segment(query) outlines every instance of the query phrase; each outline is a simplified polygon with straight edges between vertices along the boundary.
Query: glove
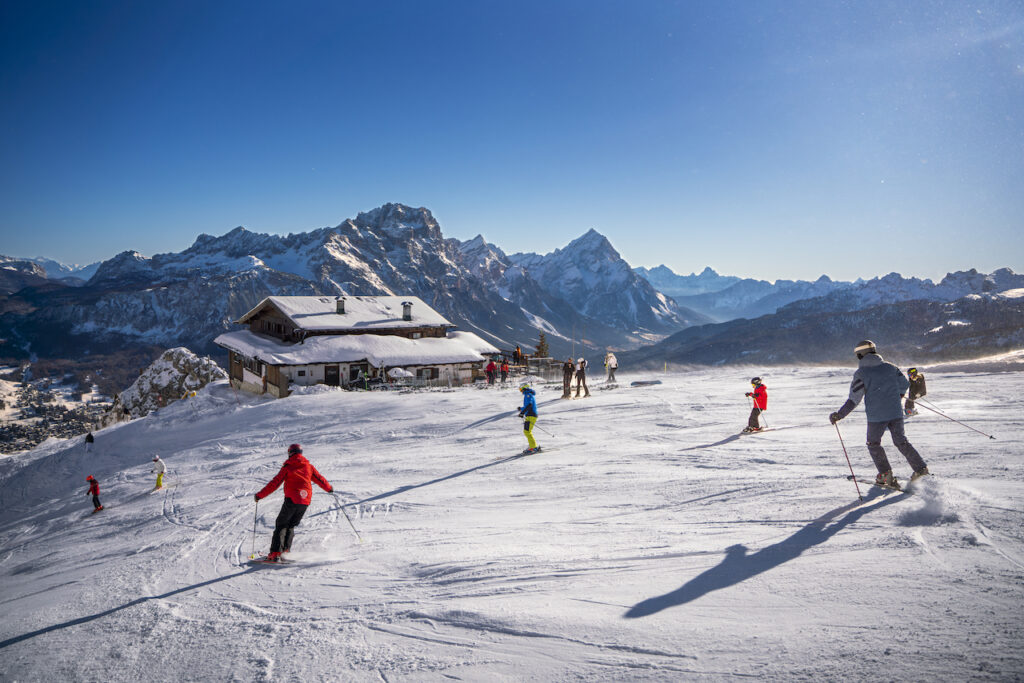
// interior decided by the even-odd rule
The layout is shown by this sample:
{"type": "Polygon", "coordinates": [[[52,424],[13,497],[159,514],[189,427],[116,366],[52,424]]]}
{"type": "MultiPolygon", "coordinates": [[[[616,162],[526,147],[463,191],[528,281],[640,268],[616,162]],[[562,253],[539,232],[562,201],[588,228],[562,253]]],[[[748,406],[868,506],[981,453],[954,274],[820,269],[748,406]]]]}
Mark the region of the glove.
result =
{"type": "Polygon", "coordinates": [[[518,413],[518,417],[522,418],[524,414],[522,410],[519,410],[518,413]]]}
{"type": "Polygon", "coordinates": [[[754,395],[750,392],[748,392],[744,395],[747,397],[751,397],[754,395]]]}
{"type": "Polygon", "coordinates": [[[260,499],[258,495],[258,494],[254,494],[254,499],[257,503],[260,499]]]}
{"type": "Polygon", "coordinates": [[[838,412],[834,412],[829,415],[829,419],[832,424],[835,424],[842,419],[838,412]]]}

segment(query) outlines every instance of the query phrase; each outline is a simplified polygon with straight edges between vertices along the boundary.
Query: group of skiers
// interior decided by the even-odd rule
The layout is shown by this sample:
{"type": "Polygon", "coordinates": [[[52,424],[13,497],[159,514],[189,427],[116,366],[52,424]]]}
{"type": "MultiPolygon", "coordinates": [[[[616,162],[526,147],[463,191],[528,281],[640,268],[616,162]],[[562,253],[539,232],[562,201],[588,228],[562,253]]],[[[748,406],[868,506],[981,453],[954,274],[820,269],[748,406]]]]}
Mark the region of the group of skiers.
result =
{"type": "MultiPolygon", "coordinates": [[[[93,475],[89,475],[85,478],[89,485],[87,495],[91,495],[94,506],[93,513],[103,510],[104,508],[99,499],[100,490],[98,481],[93,475]]],[[[151,472],[157,474],[156,482],[153,491],[163,488],[163,478],[166,471],[166,465],[159,455],[154,454],[152,459],[153,465],[151,472]]],[[[90,453],[94,440],[90,432],[86,439],[86,450],[90,453]]]]}
{"type": "MultiPolygon", "coordinates": [[[[886,362],[878,353],[874,342],[866,340],[859,343],[854,351],[860,365],[852,380],[848,399],[841,408],[829,415],[830,423],[835,424],[854,410],[861,400],[865,401],[867,421],[867,447],[878,472],[875,483],[881,486],[899,489],[900,485],[893,472],[881,442],[882,436],[888,431],[896,447],[906,459],[912,470],[911,482],[930,473],[923,459],[905,436],[904,419],[916,415],[915,401],[926,395],[925,376],[915,368],[908,369],[909,379],[894,364],[886,362]]],[[[767,390],[760,377],[755,377],[750,380],[753,390],[745,394],[753,404],[744,433],[764,431],[760,421],[762,413],[767,410],[767,390]]]]}
{"type": "MultiPolygon", "coordinates": [[[[873,342],[866,340],[857,345],[854,351],[859,363],[851,383],[849,397],[840,409],[828,415],[834,425],[853,411],[861,400],[865,400],[867,420],[867,447],[878,472],[875,484],[898,489],[899,485],[881,443],[882,436],[888,430],[894,443],[913,470],[911,482],[930,474],[923,459],[904,435],[904,418],[916,413],[913,403],[926,394],[924,376],[915,368],[910,368],[910,380],[894,365],[883,360],[873,342]],[[910,391],[905,403],[901,402],[910,391]]],[[[276,519],[269,554],[259,562],[280,562],[291,549],[295,531],[312,501],[312,483],[329,493],[334,493],[333,487],[304,456],[300,444],[291,444],[288,449],[288,457],[278,473],[253,497],[257,504],[284,484],[284,501],[276,519]]],[[[533,434],[538,417],[536,393],[528,382],[519,386],[524,401],[518,411],[528,446],[523,455],[542,452],[533,434]]],[[[767,407],[767,388],[759,376],[751,379],[752,390],[745,395],[751,399],[752,407],[744,433],[761,432],[760,420],[767,407]]],[[[570,398],[571,378],[577,378],[577,398],[582,387],[590,396],[586,386],[586,360],[581,357],[575,362],[569,357],[563,367],[563,398],[570,398]]],[[[99,499],[99,483],[90,474],[87,478],[96,513],[104,508],[99,499]]],[[[158,473],[155,490],[161,488],[166,467],[159,456],[155,454],[153,472],[158,473]]],[[[612,382],[617,364],[613,354],[607,354],[605,364],[612,382]]]]}
{"type": "Polygon", "coordinates": [[[507,380],[510,369],[507,361],[503,360],[499,366],[492,358],[485,367],[485,371],[488,384],[491,385],[495,384],[499,371],[500,373],[500,381],[504,384],[507,380]]]}

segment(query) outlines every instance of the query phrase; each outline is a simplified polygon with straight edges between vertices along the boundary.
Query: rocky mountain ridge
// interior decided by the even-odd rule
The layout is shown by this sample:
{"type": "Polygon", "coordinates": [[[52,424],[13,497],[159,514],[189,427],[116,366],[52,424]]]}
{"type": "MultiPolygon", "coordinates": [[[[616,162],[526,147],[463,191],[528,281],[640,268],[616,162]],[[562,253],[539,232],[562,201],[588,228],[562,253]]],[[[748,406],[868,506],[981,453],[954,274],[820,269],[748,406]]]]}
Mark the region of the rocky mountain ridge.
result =
{"type": "Polygon", "coordinates": [[[1018,275],[1008,268],[997,270],[990,274],[980,273],[975,269],[947,274],[937,285],[928,279],[904,276],[894,273],[868,280],[835,281],[824,275],[813,281],[778,280],[773,283],[763,280],[733,278],[735,282],[728,284],[726,278],[707,268],[700,276],[677,276],[664,265],[652,270],[636,269],[638,273],[665,285],[665,290],[680,304],[720,322],[741,318],[753,318],[777,312],[785,306],[802,301],[815,301],[822,297],[827,299],[807,306],[834,310],[856,310],[879,304],[913,300],[950,301],[975,293],[999,291],[1024,286],[1024,275],[1018,275]],[[699,288],[708,290],[697,294],[670,294],[674,292],[691,291],[699,288]]]}
{"type": "Polygon", "coordinates": [[[1024,287],[1000,292],[973,293],[952,301],[931,300],[922,298],[870,305],[852,310],[837,308],[831,296],[801,301],[781,308],[778,312],[753,319],[736,319],[728,322],[688,328],[654,345],[619,354],[620,366],[659,368],[667,364],[742,364],[767,365],[832,363],[849,364],[853,348],[862,339],[873,339],[891,360],[909,364],[974,358],[1024,348],[1024,287]]]}
{"type": "Polygon", "coordinates": [[[554,353],[584,334],[591,348],[636,346],[663,337],[703,318],[683,310],[634,274],[609,243],[595,232],[548,256],[519,255],[527,267],[479,238],[465,243],[446,237],[428,209],[388,204],[331,227],[284,236],[254,233],[238,227],[219,237],[203,234],[185,251],[148,257],[128,250],[100,264],[88,282],[80,288],[29,288],[0,301],[0,319],[11,331],[5,355],[28,349],[38,354],[59,355],[141,343],[185,347],[204,353],[220,352],[210,344],[219,333],[232,328],[232,322],[269,294],[417,295],[461,328],[475,332],[502,348],[532,348],[543,330],[554,353]],[[561,268],[570,269],[579,283],[567,296],[568,279],[548,282],[561,268]]]}

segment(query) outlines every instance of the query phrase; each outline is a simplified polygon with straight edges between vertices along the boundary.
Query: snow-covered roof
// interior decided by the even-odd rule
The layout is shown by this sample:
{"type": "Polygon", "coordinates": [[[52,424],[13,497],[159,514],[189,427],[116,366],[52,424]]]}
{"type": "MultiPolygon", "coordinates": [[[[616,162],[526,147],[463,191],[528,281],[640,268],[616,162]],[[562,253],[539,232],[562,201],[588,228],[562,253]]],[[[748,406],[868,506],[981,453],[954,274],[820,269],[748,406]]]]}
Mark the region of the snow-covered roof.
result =
{"type": "Polygon", "coordinates": [[[269,304],[276,308],[300,329],[321,331],[330,330],[371,329],[450,326],[455,326],[416,296],[344,296],[344,314],[336,313],[336,298],[332,296],[272,296],[266,298],[239,319],[237,323],[245,323],[269,304]],[[403,320],[403,303],[411,303],[411,320],[403,320]]]}
{"type": "Polygon", "coordinates": [[[486,355],[498,353],[497,349],[473,333],[455,331],[449,332],[447,337],[412,339],[395,335],[364,334],[350,335],[326,335],[309,337],[302,343],[287,343],[246,330],[223,333],[214,340],[217,345],[271,365],[302,365],[328,363],[368,362],[375,367],[382,367],[448,364],[483,361],[486,355]]]}

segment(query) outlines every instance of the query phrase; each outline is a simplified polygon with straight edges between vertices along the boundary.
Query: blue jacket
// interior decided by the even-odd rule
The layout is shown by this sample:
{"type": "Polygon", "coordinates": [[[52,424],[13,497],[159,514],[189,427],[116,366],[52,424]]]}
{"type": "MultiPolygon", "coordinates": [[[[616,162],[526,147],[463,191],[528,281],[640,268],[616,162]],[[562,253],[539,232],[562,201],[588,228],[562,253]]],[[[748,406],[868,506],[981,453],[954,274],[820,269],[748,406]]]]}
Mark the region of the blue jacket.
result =
{"type": "Polygon", "coordinates": [[[529,417],[528,416],[536,417],[538,416],[534,390],[527,388],[523,392],[523,405],[520,411],[521,416],[529,417]]]}
{"type": "Polygon", "coordinates": [[[903,418],[904,414],[901,398],[908,389],[909,381],[898,367],[885,361],[882,357],[876,354],[866,354],[859,362],[859,368],[854,374],[850,389],[849,399],[840,411],[844,417],[864,398],[867,422],[886,422],[903,418]]]}

